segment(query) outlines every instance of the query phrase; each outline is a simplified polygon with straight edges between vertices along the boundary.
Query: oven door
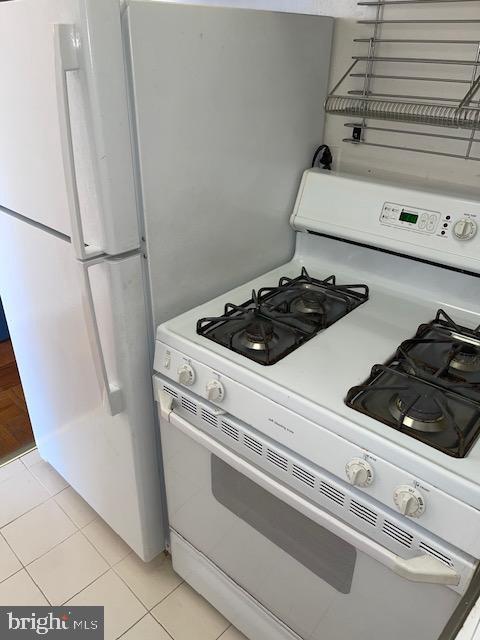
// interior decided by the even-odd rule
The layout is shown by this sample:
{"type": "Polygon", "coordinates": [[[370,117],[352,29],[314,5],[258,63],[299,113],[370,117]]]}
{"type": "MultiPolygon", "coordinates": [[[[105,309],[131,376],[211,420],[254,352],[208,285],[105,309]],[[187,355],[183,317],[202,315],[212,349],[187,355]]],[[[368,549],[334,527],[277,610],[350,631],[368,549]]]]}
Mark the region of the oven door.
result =
{"type": "Polygon", "coordinates": [[[455,583],[455,573],[427,557],[404,560],[271,477],[196,427],[173,410],[166,419],[161,419],[162,442],[170,526],[235,582],[299,636],[307,640],[342,640],[353,637],[359,640],[374,640],[386,637],[397,640],[413,637],[417,640],[435,640],[460,601],[460,595],[445,585],[455,583]]]}

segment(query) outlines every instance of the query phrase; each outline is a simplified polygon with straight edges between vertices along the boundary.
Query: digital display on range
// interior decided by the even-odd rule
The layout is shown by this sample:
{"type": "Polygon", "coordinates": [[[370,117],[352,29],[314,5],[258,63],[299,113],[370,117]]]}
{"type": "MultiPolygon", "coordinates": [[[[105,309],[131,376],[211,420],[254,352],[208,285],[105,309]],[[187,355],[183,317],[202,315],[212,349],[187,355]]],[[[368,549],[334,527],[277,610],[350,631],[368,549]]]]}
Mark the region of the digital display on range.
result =
{"type": "Polygon", "coordinates": [[[409,212],[405,210],[402,210],[402,211],[399,218],[400,221],[407,222],[412,224],[416,224],[418,220],[419,216],[419,215],[409,212]]]}

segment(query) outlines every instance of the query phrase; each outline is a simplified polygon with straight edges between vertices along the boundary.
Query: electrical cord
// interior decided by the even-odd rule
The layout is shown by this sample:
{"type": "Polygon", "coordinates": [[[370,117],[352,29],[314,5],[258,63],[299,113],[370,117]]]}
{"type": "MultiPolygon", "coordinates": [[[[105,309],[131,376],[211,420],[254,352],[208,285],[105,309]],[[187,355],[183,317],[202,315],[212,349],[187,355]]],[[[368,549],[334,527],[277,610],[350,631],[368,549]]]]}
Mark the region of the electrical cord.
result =
{"type": "Polygon", "coordinates": [[[328,145],[322,144],[317,148],[313,157],[312,164],[312,168],[322,165],[325,170],[332,170],[333,157],[330,149],[328,145]],[[320,156],[321,152],[323,154],[320,156]]]}

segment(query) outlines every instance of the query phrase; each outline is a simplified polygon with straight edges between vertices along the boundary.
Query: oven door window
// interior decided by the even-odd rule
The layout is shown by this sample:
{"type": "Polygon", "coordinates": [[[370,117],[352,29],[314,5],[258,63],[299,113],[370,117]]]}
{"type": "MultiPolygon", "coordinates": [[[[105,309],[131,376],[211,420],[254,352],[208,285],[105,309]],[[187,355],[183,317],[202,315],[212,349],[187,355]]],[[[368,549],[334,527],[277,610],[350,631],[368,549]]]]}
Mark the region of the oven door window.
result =
{"type": "Polygon", "coordinates": [[[340,593],[346,594],[350,592],[357,554],[355,548],[269,493],[212,454],[211,459],[211,481],[212,493],[217,501],[310,571],[323,580],[340,593]]]}

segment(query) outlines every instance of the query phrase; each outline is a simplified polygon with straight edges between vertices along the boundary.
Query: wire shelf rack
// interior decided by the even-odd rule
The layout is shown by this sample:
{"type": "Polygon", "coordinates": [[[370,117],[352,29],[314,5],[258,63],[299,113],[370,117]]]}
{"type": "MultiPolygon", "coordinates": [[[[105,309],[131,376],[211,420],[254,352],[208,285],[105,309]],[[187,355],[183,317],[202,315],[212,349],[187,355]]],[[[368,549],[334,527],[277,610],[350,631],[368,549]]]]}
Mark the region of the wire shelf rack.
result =
{"type": "Polygon", "coordinates": [[[343,141],[348,143],[480,161],[480,7],[480,0],[361,0],[357,5],[372,8],[373,16],[357,22],[370,29],[370,36],[354,38],[355,46],[363,50],[352,57],[351,64],[329,94],[325,106],[327,113],[357,119],[344,124],[352,134],[343,141]],[[373,124],[369,120],[396,123],[389,126],[373,124]]]}

